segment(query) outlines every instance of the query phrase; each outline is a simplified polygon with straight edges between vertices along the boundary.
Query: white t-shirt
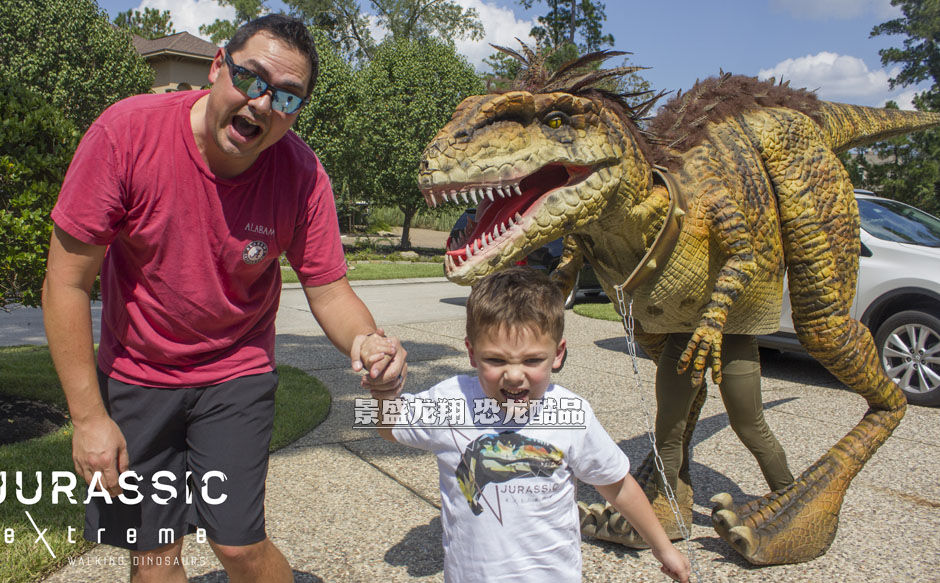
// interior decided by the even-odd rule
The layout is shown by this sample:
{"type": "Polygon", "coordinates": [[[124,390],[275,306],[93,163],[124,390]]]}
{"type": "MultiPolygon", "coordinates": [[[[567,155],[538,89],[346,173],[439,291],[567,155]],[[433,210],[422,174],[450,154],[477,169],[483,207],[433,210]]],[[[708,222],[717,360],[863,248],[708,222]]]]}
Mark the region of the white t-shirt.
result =
{"type": "Polygon", "coordinates": [[[442,502],[443,542],[445,553],[445,579],[448,583],[505,582],[581,582],[580,534],[574,477],[593,485],[613,484],[629,473],[629,460],[597,421],[587,401],[559,385],[550,385],[542,400],[531,405],[527,419],[506,420],[506,410],[485,396],[476,376],[457,375],[417,395],[403,394],[404,410],[385,411],[402,415],[392,433],[400,443],[436,453],[442,502]]]}

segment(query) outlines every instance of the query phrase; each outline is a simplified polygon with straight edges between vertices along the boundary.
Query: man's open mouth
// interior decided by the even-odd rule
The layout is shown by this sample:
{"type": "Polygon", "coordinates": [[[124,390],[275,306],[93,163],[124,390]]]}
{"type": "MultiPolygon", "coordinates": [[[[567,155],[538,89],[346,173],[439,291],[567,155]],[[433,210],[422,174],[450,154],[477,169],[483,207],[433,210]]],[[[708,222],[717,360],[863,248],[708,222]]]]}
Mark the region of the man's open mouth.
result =
{"type": "Polygon", "coordinates": [[[449,266],[458,267],[471,257],[506,238],[507,234],[542,200],[552,191],[581,182],[593,171],[594,167],[552,163],[517,181],[501,181],[496,183],[462,184],[438,186],[423,191],[427,203],[432,207],[445,202],[472,204],[477,205],[475,221],[468,221],[467,230],[447,240],[446,260],[449,266]]]}
{"type": "Polygon", "coordinates": [[[253,123],[243,116],[239,115],[235,115],[232,120],[232,127],[240,136],[246,139],[250,139],[256,137],[261,131],[261,127],[253,123]]]}

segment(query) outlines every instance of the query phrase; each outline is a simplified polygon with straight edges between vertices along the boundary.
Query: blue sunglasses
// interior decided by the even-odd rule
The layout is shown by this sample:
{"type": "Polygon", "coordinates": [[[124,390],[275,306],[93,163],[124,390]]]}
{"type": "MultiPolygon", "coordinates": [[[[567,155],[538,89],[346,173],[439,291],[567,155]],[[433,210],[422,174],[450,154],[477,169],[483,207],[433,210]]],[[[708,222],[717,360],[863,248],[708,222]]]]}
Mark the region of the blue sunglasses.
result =
{"type": "Polygon", "coordinates": [[[224,60],[229,69],[232,85],[252,99],[258,98],[266,92],[271,94],[271,108],[286,114],[293,114],[309,101],[308,99],[299,97],[294,94],[271,86],[259,76],[253,72],[243,67],[234,64],[227,50],[223,50],[224,60]]]}

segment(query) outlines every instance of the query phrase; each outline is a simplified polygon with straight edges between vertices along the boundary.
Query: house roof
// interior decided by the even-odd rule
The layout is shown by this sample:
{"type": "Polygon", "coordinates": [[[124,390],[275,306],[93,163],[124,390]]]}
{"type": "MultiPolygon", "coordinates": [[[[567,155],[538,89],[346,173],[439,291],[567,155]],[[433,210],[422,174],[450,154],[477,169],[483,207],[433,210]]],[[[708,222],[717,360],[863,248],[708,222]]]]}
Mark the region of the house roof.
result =
{"type": "Polygon", "coordinates": [[[179,33],[151,40],[132,34],[133,45],[140,55],[146,59],[163,54],[175,54],[199,58],[208,60],[214,58],[218,50],[217,46],[211,43],[184,31],[179,33]]]}

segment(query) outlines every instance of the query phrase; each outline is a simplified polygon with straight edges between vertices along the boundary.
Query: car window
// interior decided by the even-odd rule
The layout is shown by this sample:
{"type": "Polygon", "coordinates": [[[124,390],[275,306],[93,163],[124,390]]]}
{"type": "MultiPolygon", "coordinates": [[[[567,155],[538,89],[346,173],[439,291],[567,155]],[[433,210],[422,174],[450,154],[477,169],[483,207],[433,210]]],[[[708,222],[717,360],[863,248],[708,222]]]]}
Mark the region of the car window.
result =
{"type": "Polygon", "coordinates": [[[882,199],[867,199],[859,198],[858,203],[861,225],[869,234],[880,239],[895,242],[920,245],[929,247],[940,248],[940,219],[913,207],[895,201],[882,199]]]}

